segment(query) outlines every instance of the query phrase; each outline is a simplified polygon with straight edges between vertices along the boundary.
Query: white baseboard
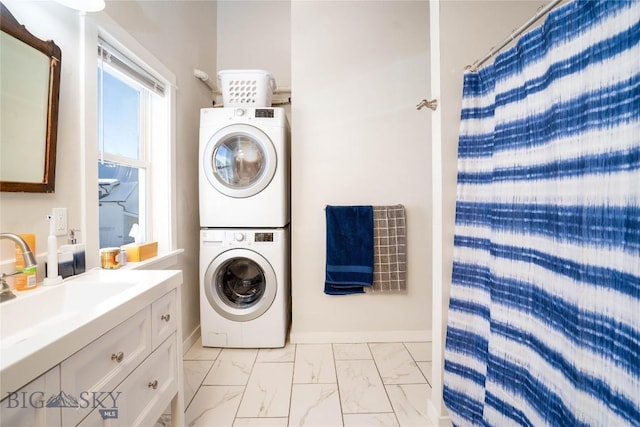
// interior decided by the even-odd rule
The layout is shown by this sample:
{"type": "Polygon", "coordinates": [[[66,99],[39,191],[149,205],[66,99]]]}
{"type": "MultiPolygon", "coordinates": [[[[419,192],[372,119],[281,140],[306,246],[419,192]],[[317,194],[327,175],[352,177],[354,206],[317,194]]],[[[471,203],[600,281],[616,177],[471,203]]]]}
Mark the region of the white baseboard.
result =
{"type": "Polygon", "coordinates": [[[192,345],[196,343],[200,337],[201,336],[200,325],[198,325],[190,334],[183,339],[183,357],[187,352],[192,346],[192,345]]]}
{"type": "Polygon", "coordinates": [[[433,403],[430,399],[427,403],[427,414],[430,420],[435,422],[434,427],[452,427],[452,423],[448,415],[439,415],[433,403]]]}
{"type": "Polygon", "coordinates": [[[408,331],[399,331],[341,332],[290,332],[289,341],[294,344],[313,343],[356,343],[379,342],[414,342],[431,341],[432,337],[432,332],[428,330],[408,331]]]}

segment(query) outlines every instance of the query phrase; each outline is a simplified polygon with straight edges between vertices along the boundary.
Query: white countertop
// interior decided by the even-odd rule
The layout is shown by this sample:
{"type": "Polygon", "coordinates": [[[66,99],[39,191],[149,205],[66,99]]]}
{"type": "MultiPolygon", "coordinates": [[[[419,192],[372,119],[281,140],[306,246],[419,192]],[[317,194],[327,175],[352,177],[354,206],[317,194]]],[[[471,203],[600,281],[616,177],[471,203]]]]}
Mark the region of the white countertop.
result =
{"type": "Polygon", "coordinates": [[[0,313],[2,332],[0,336],[0,394],[3,398],[10,392],[15,391],[67,358],[171,290],[181,286],[183,272],[170,270],[92,270],[84,274],[67,279],[61,284],[16,293],[17,298],[0,304],[0,313]]]}

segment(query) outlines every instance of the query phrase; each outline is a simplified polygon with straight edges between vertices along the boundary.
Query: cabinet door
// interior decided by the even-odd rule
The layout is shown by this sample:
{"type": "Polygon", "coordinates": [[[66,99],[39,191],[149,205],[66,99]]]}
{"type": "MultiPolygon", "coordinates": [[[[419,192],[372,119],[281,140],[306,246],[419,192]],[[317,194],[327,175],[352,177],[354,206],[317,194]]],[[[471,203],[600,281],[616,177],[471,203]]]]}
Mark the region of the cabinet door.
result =
{"type": "Polygon", "coordinates": [[[61,388],[68,394],[75,396],[80,404],[75,408],[65,408],[62,412],[64,426],[77,425],[92,409],[103,406],[102,399],[109,401],[114,399],[110,392],[145,359],[151,350],[151,324],[150,307],[147,306],[132,317],[126,320],[67,359],[61,365],[61,388]]]}
{"type": "Polygon", "coordinates": [[[61,427],[61,420],[60,405],[55,402],[60,402],[60,369],[58,365],[49,371],[15,392],[5,397],[0,404],[0,426],[5,427],[61,427]],[[51,403],[52,407],[47,407],[47,403],[51,403]]]}
{"type": "Polygon", "coordinates": [[[112,427],[152,426],[160,417],[173,398],[178,393],[177,374],[177,345],[176,334],[174,334],[157,349],[113,392],[117,399],[117,403],[114,407],[95,410],[81,423],[80,427],[100,427],[107,424],[112,427]]]}
{"type": "Polygon", "coordinates": [[[176,291],[174,290],[155,301],[152,305],[152,345],[154,349],[156,347],[161,343],[175,331],[177,322],[176,305],[176,291]]]}

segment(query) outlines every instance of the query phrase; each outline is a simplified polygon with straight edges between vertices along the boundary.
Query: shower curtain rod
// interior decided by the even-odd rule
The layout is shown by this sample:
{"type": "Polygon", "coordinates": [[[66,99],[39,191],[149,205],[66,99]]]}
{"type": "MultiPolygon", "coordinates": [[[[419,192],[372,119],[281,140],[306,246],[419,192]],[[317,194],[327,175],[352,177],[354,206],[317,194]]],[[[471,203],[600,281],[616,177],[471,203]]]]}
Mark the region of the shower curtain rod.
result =
{"type": "Polygon", "coordinates": [[[501,42],[499,46],[491,48],[488,54],[477,60],[472,65],[468,65],[464,68],[473,72],[477,72],[480,66],[499,52],[512,41],[519,36],[532,25],[563,1],[564,0],[552,0],[546,5],[539,8],[536,14],[521,26],[513,31],[508,37],[501,42]]]}

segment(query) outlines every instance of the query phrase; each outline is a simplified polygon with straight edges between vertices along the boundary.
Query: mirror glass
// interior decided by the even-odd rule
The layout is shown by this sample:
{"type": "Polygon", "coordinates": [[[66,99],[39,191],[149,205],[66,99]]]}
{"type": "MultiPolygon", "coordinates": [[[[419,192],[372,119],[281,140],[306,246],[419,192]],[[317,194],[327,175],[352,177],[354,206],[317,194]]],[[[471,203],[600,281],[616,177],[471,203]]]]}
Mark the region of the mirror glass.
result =
{"type": "Polygon", "coordinates": [[[17,22],[5,6],[0,3],[1,12],[0,55],[0,191],[40,192],[53,192],[55,185],[55,169],[58,103],[60,76],[61,54],[59,47],[52,41],[42,41],[31,34],[17,22]]]}

